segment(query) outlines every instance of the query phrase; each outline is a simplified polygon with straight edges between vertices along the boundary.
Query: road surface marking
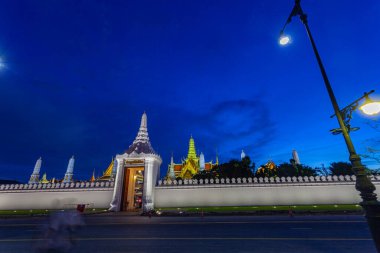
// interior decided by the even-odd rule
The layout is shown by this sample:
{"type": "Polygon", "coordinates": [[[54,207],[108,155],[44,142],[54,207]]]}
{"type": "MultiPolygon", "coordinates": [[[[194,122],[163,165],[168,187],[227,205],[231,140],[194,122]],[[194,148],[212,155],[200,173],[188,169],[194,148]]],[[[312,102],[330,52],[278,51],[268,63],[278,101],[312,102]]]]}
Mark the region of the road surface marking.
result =
{"type": "MultiPolygon", "coordinates": [[[[89,220],[86,225],[91,226],[117,225],[181,225],[204,224],[281,224],[304,223],[366,223],[366,221],[312,221],[304,220],[296,221],[291,221],[236,221],[205,221],[183,222],[156,222],[152,221],[142,222],[114,222],[96,223],[92,223],[89,220]]],[[[24,224],[0,224],[0,227],[14,227],[33,226],[48,225],[45,223],[41,223],[36,224],[30,223],[24,224]]]]}
{"type": "MultiPolygon", "coordinates": [[[[306,241],[372,241],[372,238],[308,238],[288,237],[284,238],[280,237],[281,238],[275,237],[245,237],[241,238],[237,237],[98,237],[100,238],[94,237],[82,237],[84,238],[77,237],[72,240],[81,241],[95,241],[99,240],[106,241],[118,241],[123,240],[127,241],[134,240],[200,240],[204,241],[209,240],[233,240],[258,241],[262,240],[267,241],[301,241],[299,240],[306,241]]],[[[21,242],[38,241],[42,241],[46,239],[40,238],[20,238],[18,239],[0,239],[0,243],[3,242],[21,242]]]]}

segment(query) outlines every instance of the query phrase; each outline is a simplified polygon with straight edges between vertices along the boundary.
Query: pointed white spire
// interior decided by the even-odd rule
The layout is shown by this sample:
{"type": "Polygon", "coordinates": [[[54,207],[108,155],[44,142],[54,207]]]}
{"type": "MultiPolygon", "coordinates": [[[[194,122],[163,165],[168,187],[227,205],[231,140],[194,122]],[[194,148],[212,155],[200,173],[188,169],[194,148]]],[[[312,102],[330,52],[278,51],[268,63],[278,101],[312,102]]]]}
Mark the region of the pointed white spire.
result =
{"type": "Polygon", "coordinates": [[[140,153],[149,154],[156,154],[152,147],[150,142],[149,139],[147,127],[147,116],[145,112],[142,115],[140,127],[137,135],[135,139],[126,152],[128,154],[142,154],[140,153]]]}
{"type": "Polygon", "coordinates": [[[41,157],[36,161],[35,166],[33,172],[33,174],[39,174],[41,167],[42,163],[42,159],[41,157]]]}
{"type": "Polygon", "coordinates": [[[72,181],[74,166],[75,161],[74,156],[72,156],[69,161],[63,182],[65,183],[72,182],[72,181]]]}
{"type": "Polygon", "coordinates": [[[144,128],[147,129],[147,116],[145,112],[145,110],[142,116],[141,121],[140,128],[144,128]]]}
{"type": "Polygon", "coordinates": [[[41,157],[36,161],[32,175],[30,177],[29,184],[34,183],[38,183],[39,181],[39,175],[42,163],[42,159],[41,157]]]}
{"type": "Polygon", "coordinates": [[[300,164],[300,160],[297,152],[294,148],[292,151],[292,155],[293,159],[295,162],[295,164],[300,164]]]}
{"type": "Polygon", "coordinates": [[[205,161],[204,154],[201,152],[199,160],[200,166],[200,171],[206,170],[205,169],[205,161]]]}
{"type": "Polygon", "coordinates": [[[74,158],[74,154],[70,159],[68,164],[67,171],[69,173],[73,173],[75,160],[74,158]]]}
{"type": "Polygon", "coordinates": [[[174,160],[173,155],[172,153],[171,160],[169,167],[169,170],[168,177],[173,180],[175,179],[174,166],[174,160]]]}
{"type": "Polygon", "coordinates": [[[241,159],[242,161],[244,157],[245,159],[246,155],[245,153],[244,150],[242,150],[241,155],[241,159]]]}
{"type": "Polygon", "coordinates": [[[142,116],[141,121],[140,127],[137,135],[133,143],[134,144],[139,142],[143,142],[144,143],[149,142],[149,139],[147,127],[147,116],[145,112],[144,112],[142,116]]]}

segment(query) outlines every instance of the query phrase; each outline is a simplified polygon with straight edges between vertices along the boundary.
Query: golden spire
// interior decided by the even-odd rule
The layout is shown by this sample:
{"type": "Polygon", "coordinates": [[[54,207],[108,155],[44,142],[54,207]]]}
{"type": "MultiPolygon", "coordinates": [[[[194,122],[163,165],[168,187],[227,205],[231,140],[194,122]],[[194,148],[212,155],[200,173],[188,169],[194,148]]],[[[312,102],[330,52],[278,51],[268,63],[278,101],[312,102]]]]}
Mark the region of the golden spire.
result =
{"type": "Polygon", "coordinates": [[[112,157],[112,160],[105,172],[103,173],[102,177],[109,177],[111,176],[114,164],[114,160],[112,157]]]}
{"type": "Polygon", "coordinates": [[[92,178],[91,176],[90,182],[95,182],[95,168],[93,171],[92,178]]]}
{"type": "Polygon", "coordinates": [[[189,147],[188,152],[187,159],[191,159],[196,160],[197,158],[195,146],[194,140],[192,136],[192,134],[189,141],[189,147]]]}
{"type": "Polygon", "coordinates": [[[46,173],[44,173],[42,179],[41,178],[40,183],[47,184],[45,183],[49,183],[49,182],[46,177],[46,173]]]}

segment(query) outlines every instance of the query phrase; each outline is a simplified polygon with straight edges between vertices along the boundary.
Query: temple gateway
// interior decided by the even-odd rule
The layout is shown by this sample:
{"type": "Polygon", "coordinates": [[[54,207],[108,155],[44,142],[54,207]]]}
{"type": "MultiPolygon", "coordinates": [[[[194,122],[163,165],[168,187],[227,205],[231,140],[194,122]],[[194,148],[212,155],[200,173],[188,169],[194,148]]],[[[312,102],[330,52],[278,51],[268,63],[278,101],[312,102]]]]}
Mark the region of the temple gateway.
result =
{"type": "Polygon", "coordinates": [[[154,186],[156,185],[159,178],[159,169],[162,162],[161,158],[154,150],[151,145],[148,134],[147,125],[147,117],[145,111],[142,117],[140,127],[137,135],[135,139],[124,154],[117,155],[115,159],[115,165],[116,173],[115,184],[110,210],[113,211],[124,211],[136,209],[142,207],[144,211],[147,211],[153,209],[154,197],[154,186]]]}

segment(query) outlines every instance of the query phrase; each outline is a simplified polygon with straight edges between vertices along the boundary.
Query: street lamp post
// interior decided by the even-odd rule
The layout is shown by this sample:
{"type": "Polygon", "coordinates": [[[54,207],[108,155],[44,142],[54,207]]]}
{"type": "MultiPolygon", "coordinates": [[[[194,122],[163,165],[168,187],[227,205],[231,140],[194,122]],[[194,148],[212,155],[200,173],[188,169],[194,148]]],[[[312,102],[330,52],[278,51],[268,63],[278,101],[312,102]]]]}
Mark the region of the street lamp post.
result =
{"type": "Polygon", "coordinates": [[[360,193],[362,200],[360,204],[365,211],[365,216],[370,229],[378,252],[380,252],[380,202],[377,201],[377,196],[374,192],[376,189],[367,175],[364,167],[359,156],[356,152],[349,134],[349,130],[346,126],[330,83],[321,59],[308,25],[307,16],[303,11],[300,4],[300,0],[295,0],[295,4],[281,32],[280,43],[282,45],[286,44],[290,41],[289,37],[284,35],[284,29],[287,24],[291,22],[292,17],[299,16],[306,29],[309,38],[316,58],[327,90],[337,118],[340,127],[340,131],[343,135],[349,154],[349,159],[352,165],[353,170],[356,176],[356,182],[355,187],[360,193]]]}

